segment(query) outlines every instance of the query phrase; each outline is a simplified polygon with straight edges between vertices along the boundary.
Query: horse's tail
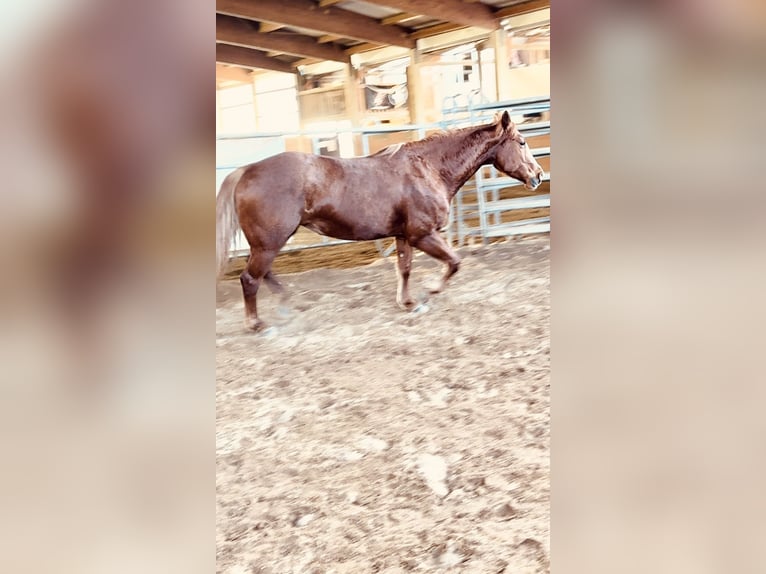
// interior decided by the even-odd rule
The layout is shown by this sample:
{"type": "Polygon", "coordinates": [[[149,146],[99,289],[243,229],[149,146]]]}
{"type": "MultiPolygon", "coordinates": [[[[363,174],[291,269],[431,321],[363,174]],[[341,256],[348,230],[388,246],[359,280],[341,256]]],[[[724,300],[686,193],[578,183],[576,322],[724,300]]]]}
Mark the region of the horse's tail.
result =
{"type": "Polygon", "coordinates": [[[226,269],[228,261],[228,254],[233,242],[235,233],[239,228],[239,221],[234,202],[234,191],[242,173],[242,169],[238,169],[226,176],[221,185],[216,201],[216,242],[217,276],[218,280],[222,277],[226,269]]]}

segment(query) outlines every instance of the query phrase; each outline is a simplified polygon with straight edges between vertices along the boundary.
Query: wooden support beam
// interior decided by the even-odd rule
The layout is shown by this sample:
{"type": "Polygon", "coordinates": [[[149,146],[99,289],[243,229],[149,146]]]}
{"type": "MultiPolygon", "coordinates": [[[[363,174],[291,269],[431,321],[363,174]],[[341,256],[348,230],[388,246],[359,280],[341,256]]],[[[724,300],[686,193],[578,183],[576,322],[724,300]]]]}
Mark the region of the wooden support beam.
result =
{"type": "Polygon", "coordinates": [[[349,59],[342,49],[336,46],[328,44],[319,44],[310,37],[293,33],[281,32],[266,34],[256,31],[249,21],[220,14],[216,14],[216,41],[223,43],[284,53],[302,57],[307,57],[348,63],[349,59]]]}
{"type": "Polygon", "coordinates": [[[495,17],[499,19],[515,16],[544,9],[550,7],[550,0],[532,0],[530,1],[513,5],[499,10],[495,13],[495,17]]]}
{"type": "Polygon", "coordinates": [[[410,20],[420,17],[419,14],[405,12],[397,14],[384,18],[380,21],[382,25],[389,25],[396,24],[410,20]]]}
{"type": "Polygon", "coordinates": [[[260,22],[259,27],[259,32],[263,33],[267,33],[278,30],[284,28],[282,24],[266,22],[260,22]]]}
{"type": "Polygon", "coordinates": [[[255,69],[264,69],[288,73],[294,73],[293,65],[268,57],[262,53],[254,50],[226,44],[216,44],[216,62],[248,68],[255,69]]]}
{"type": "Polygon", "coordinates": [[[322,8],[312,0],[293,0],[286,2],[279,0],[216,0],[216,9],[218,13],[250,19],[280,23],[285,25],[306,28],[366,42],[372,42],[411,48],[415,46],[415,41],[409,38],[407,30],[397,26],[383,26],[377,20],[333,6],[322,8]]]}
{"type": "Polygon", "coordinates": [[[329,43],[341,39],[341,37],[336,35],[330,34],[326,34],[317,38],[316,42],[321,44],[324,43],[329,43]]]}
{"type": "Polygon", "coordinates": [[[363,43],[351,47],[346,49],[345,53],[350,56],[358,53],[365,52],[378,49],[384,47],[380,44],[368,43],[363,43]]]}
{"type": "Polygon", "coordinates": [[[420,29],[410,34],[410,37],[415,40],[428,37],[447,32],[450,32],[458,29],[465,28],[462,24],[448,23],[439,24],[425,28],[420,29]]]}
{"type": "Polygon", "coordinates": [[[292,65],[295,68],[302,66],[308,65],[315,64],[322,61],[314,58],[303,58],[303,59],[293,62],[292,65]]]}
{"type": "Polygon", "coordinates": [[[365,0],[372,3],[385,6],[412,13],[423,15],[442,20],[467,26],[473,26],[491,30],[499,28],[499,24],[492,8],[482,3],[473,3],[467,4],[459,0],[365,0]]]}

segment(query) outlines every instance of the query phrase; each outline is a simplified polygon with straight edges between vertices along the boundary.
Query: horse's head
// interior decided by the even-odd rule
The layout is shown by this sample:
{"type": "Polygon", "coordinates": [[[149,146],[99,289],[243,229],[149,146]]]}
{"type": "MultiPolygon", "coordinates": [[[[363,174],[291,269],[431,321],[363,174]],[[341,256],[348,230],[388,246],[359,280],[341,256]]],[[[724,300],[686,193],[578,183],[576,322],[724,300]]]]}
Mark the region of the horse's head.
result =
{"type": "Polygon", "coordinates": [[[502,172],[523,182],[528,189],[533,190],[540,185],[544,171],[533,156],[531,150],[506,111],[497,119],[497,130],[500,140],[495,149],[493,165],[502,172]]]}

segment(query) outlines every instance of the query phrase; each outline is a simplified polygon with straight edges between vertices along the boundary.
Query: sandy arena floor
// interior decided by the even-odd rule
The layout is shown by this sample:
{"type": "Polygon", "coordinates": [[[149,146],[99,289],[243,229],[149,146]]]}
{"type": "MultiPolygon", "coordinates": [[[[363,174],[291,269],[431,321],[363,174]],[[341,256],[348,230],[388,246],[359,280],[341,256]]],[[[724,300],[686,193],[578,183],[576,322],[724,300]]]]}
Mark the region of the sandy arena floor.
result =
{"type": "MultiPolygon", "coordinates": [[[[464,263],[444,293],[432,296],[418,314],[402,312],[395,303],[394,257],[351,269],[321,269],[279,276],[291,293],[291,316],[283,317],[277,311],[277,301],[264,286],[258,299],[261,316],[274,328],[257,336],[245,331],[239,281],[223,281],[218,288],[217,323],[217,536],[219,573],[268,574],[451,572],[524,574],[549,571],[549,237],[537,237],[460,250],[464,263]]],[[[411,283],[413,294],[423,293],[422,285],[441,271],[441,265],[422,255],[416,255],[411,283]]]]}

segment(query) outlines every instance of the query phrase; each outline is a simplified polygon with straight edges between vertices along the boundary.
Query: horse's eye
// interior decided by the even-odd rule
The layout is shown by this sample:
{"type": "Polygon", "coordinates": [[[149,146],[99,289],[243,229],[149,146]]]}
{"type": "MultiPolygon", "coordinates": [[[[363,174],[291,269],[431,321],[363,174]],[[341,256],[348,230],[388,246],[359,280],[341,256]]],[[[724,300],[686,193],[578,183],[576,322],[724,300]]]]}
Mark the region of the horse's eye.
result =
{"type": "Polygon", "coordinates": [[[522,146],[526,145],[526,141],[525,140],[521,140],[520,139],[519,144],[522,146]]]}

